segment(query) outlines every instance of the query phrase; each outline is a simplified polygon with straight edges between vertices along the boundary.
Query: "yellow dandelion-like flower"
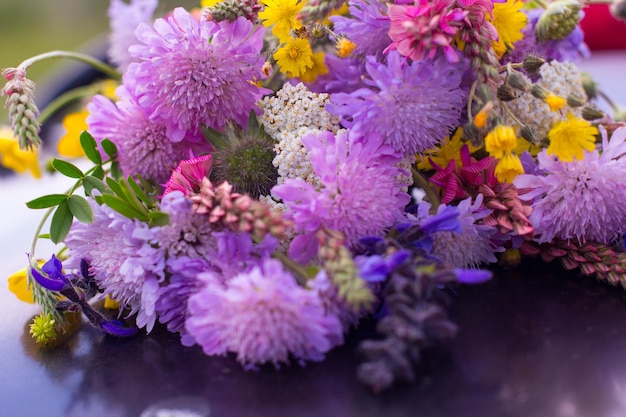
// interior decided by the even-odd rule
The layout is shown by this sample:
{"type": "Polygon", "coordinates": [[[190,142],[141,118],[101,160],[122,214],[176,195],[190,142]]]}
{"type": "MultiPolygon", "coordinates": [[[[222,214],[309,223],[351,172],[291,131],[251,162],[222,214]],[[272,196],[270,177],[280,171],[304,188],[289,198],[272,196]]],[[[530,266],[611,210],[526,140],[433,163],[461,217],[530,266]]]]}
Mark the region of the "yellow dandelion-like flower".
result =
{"type": "Polygon", "coordinates": [[[38,154],[36,149],[22,150],[19,147],[19,142],[15,137],[11,128],[7,126],[0,126],[0,164],[7,168],[19,173],[30,171],[34,178],[41,178],[41,172],[38,160],[38,154]]]}
{"type": "Polygon", "coordinates": [[[311,68],[307,68],[304,73],[300,74],[300,80],[304,82],[313,82],[317,77],[321,75],[328,74],[328,69],[324,62],[325,56],[325,52],[317,52],[312,55],[313,65],[311,68]]]}
{"type": "Polygon", "coordinates": [[[55,320],[49,315],[41,313],[33,319],[33,321],[30,326],[30,330],[29,332],[38,344],[46,344],[56,339],[57,335],[55,327],[55,320]]]}
{"type": "Polygon", "coordinates": [[[489,132],[485,138],[485,150],[492,156],[499,159],[503,157],[506,153],[510,153],[517,145],[517,137],[513,127],[505,125],[498,125],[489,132]]]}
{"type": "Polygon", "coordinates": [[[208,7],[213,7],[222,1],[223,0],[202,0],[201,3],[201,7],[205,8],[208,7]]]}
{"type": "Polygon", "coordinates": [[[558,96],[554,94],[550,93],[551,94],[548,94],[544,100],[545,103],[549,105],[550,111],[558,111],[564,108],[564,107],[567,103],[567,100],[562,97],[558,96]]]}
{"type": "Polygon", "coordinates": [[[499,181],[502,182],[512,183],[514,179],[517,175],[523,174],[524,172],[521,162],[518,156],[510,152],[506,152],[503,157],[499,159],[497,165],[496,165],[494,174],[499,181]]]}
{"type": "Polygon", "coordinates": [[[80,143],[80,136],[83,131],[88,130],[88,126],[86,119],[89,114],[86,109],[81,109],[79,111],[67,114],[62,121],[62,125],[66,132],[59,140],[57,147],[58,154],[64,157],[71,158],[81,157],[85,155],[84,151],[80,143]]]}
{"type": "Polygon", "coordinates": [[[300,21],[297,17],[303,7],[304,2],[296,0],[261,0],[261,3],[265,6],[263,11],[259,12],[258,16],[262,23],[266,27],[272,27],[272,34],[278,38],[282,42],[287,41],[290,37],[290,32],[302,25],[300,21]]]}
{"type": "Polygon", "coordinates": [[[339,37],[336,42],[335,45],[337,51],[337,55],[342,58],[350,56],[356,47],[358,46],[345,37],[339,37]]]}
{"type": "Polygon", "coordinates": [[[308,69],[313,67],[313,53],[310,45],[307,39],[298,38],[296,39],[291,39],[277,50],[273,56],[277,62],[282,73],[292,77],[297,77],[308,69]]]}
{"type": "MultiPolygon", "coordinates": [[[[457,166],[461,166],[460,150],[466,143],[461,140],[463,136],[463,129],[458,127],[452,136],[448,136],[441,141],[439,145],[435,148],[425,151],[423,155],[417,155],[417,168],[421,170],[430,170],[433,168],[429,162],[429,158],[435,163],[440,166],[446,166],[450,160],[456,160],[457,166]]],[[[469,142],[468,143],[470,154],[478,149],[469,142]]]]}
{"type": "Polygon", "coordinates": [[[598,129],[589,122],[570,113],[569,113],[566,120],[558,121],[553,125],[548,133],[549,145],[546,150],[548,154],[557,156],[561,161],[570,162],[575,159],[582,160],[584,157],[584,149],[590,152],[595,149],[595,137],[598,133],[598,129]]]}
{"type": "Polygon", "coordinates": [[[499,58],[509,49],[514,49],[514,43],[523,38],[522,30],[524,29],[527,23],[527,16],[521,10],[524,5],[523,1],[515,0],[508,0],[504,3],[494,3],[493,14],[493,23],[498,33],[498,40],[493,42],[493,48],[499,58]]]}

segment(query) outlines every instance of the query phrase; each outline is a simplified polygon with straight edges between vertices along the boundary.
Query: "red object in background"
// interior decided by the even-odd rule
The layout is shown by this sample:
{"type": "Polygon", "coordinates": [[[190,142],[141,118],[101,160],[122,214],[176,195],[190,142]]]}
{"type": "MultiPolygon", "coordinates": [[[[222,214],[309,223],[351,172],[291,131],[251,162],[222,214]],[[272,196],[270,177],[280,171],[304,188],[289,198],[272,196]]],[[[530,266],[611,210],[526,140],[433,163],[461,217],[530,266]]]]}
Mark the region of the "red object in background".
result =
{"type": "Polygon", "coordinates": [[[580,24],[584,33],[585,41],[591,50],[599,50],[626,49],[626,22],[615,18],[611,13],[609,3],[593,3],[587,4],[584,8],[584,16],[580,24]]]}

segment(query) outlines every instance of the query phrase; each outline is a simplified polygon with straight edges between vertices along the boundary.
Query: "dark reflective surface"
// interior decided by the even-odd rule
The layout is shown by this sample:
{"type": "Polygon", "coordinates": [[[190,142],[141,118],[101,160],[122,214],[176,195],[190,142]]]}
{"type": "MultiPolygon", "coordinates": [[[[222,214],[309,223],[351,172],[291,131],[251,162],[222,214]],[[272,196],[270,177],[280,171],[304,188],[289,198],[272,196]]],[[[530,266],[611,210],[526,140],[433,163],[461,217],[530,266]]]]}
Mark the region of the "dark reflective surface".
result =
{"type": "Polygon", "coordinates": [[[3,316],[0,334],[1,416],[138,416],[151,406],[187,403],[199,410],[210,408],[211,416],[343,416],[618,417],[626,414],[626,292],[557,268],[536,264],[531,267],[500,273],[489,284],[459,289],[452,312],[461,329],[456,340],[426,354],[419,381],[375,396],[355,380],[354,334],[347,345],[330,353],[325,362],[273,370],[245,371],[231,358],[208,358],[197,348],[184,348],[177,337],[159,329],[150,335],[124,340],[109,338],[86,326],[65,345],[50,351],[37,350],[24,333],[24,326],[34,310],[16,301],[4,289],[0,294],[3,316]]]}

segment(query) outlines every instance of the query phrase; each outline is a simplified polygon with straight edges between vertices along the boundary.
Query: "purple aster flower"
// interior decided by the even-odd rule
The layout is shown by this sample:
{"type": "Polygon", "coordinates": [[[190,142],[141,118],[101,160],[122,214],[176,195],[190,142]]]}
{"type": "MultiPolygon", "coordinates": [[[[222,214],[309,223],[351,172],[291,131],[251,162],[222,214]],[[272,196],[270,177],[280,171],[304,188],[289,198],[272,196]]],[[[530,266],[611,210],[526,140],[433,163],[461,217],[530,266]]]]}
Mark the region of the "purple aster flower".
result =
{"type": "Polygon", "coordinates": [[[360,238],[381,234],[403,216],[403,210],[409,199],[408,194],[402,190],[398,177],[406,173],[396,165],[401,159],[386,145],[382,145],[373,138],[366,140],[351,133],[341,132],[336,137],[330,132],[325,132],[318,135],[308,135],[302,138],[302,143],[308,148],[313,169],[320,180],[321,187],[317,188],[301,179],[286,179],[284,183],[273,188],[272,193],[281,198],[288,208],[285,215],[293,220],[295,232],[299,234],[292,242],[289,253],[294,259],[305,262],[315,255],[317,248],[316,231],[321,228],[333,229],[342,232],[346,238],[346,244],[351,247],[355,246],[360,238]]]}
{"type": "Polygon", "coordinates": [[[165,195],[160,204],[160,210],[169,215],[169,224],[160,228],[157,233],[160,246],[166,251],[168,257],[180,257],[201,258],[207,260],[213,256],[216,246],[215,239],[212,234],[213,230],[211,224],[207,221],[206,216],[198,214],[193,210],[191,201],[185,197],[183,193],[178,190],[165,195]]]}
{"type": "Polygon", "coordinates": [[[328,74],[318,76],[314,82],[308,85],[311,91],[318,93],[349,93],[367,86],[363,81],[365,73],[365,67],[361,60],[352,57],[342,58],[332,54],[325,55],[325,63],[328,69],[328,74]]]}
{"type": "Polygon", "coordinates": [[[568,239],[576,239],[580,242],[591,241],[608,244],[619,238],[626,230],[626,206],[622,204],[626,190],[624,179],[626,175],[626,128],[620,128],[613,133],[609,142],[605,129],[601,129],[603,151],[586,152],[583,159],[570,162],[563,162],[543,151],[537,155],[539,166],[544,175],[519,175],[513,182],[518,189],[531,189],[525,194],[520,195],[521,199],[532,202],[533,212],[529,218],[540,237],[538,242],[550,242],[553,238],[568,239]]]}
{"type": "Polygon", "coordinates": [[[573,32],[564,39],[541,42],[537,42],[535,35],[535,27],[544,9],[536,8],[525,11],[528,18],[526,27],[522,30],[523,38],[515,43],[515,47],[511,52],[504,55],[503,62],[521,62],[527,54],[534,54],[542,57],[546,59],[553,59],[563,62],[568,61],[575,62],[582,58],[587,58],[590,54],[589,48],[584,42],[584,34],[578,25],[573,32]]]}
{"type": "Polygon", "coordinates": [[[326,106],[328,112],[342,116],[344,125],[367,137],[371,135],[380,136],[396,150],[404,155],[411,155],[433,147],[449,134],[451,128],[458,126],[463,106],[467,95],[460,87],[464,71],[442,58],[429,61],[417,61],[410,64],[398,52],[389,52],[387,64],[377,63],[374,57],[367,57],[366,68],[370,78],[364,81],[371,87],[357,90],[349,94],[339,93],[331,94],[331,103],[326,106]]]}
{"type": "Polygon", "coordinates": [[[79,269],[81,260],[88,260],[90,267],[90,273],[104,292],[122,303],[132,314],[137,313],[137,325],[151,330],[156,319],[155,303],[158,295],[159,283],[164,277],[164,253],[155,245],[158,228],[149,228],[147,224],[122,216],[108,207],[99,205],[90,199],[91,206],[94,213],[94,220],[93,224],[74,223],[65,241],[70,254],[65,267],[79,269]]]}
{"type": "Polygon", "coordinates": [[[207,261],[199,258],[178,257],[167,260],[167,270],[170,275],[166,285],[160,287],[155,307],[159,315],[159,322],[166,324],[169,331],[174,332],[182,332],[184,340],[187,336],[184,327],[185,321],[187,317],[187,302],[190,296],[196,293],[201,287],[201,283],[196,276],[201,273],[212,270],[207,261]]]}
{"type": "Polygon", "coordinates": [[[342,328],[337,317],[326,314],[321,301],[314,292],[298,286],[292,275],[285,271],[279,261],[267,258],[258,266],[247,272],[237,275],[223,285],[217,277],[205,276],[202,289],[189,298],[189,315],[186,322],[186,329],[195,339],[207,355],[224,355],[230,352],[235,352],[239,361],[247,367],[271,362],[276,366],[288,362],[291,355],[299,361],[310,360],[317,361],[323,359],[326,352],[343,341],[342,328]]]}
{"type": "Polygon", "coordinates": [[[112,0],[108,10],[108,14],[110,21],[111,32],[109,38],[109,45],[107,53],[112,63],[116,65],[118,70],[124,72],[132,61],[128,48],[137,41],[134,31],[140,23],[146,23],[150,22],[158,4],[158,0],[131,0],[129,5],[120,0],[112,0]]]}
{"type": "Polygon", "coordinates": [[[252,236],[248,233],[236,233],[225,230],[221,232],[215,232],[214,237],[216,240],[217,251],[213,256],[212,263],[220,272],[220,278],[224,283],[235,276],[256,266],[264,259],[269,257],[278,245],[278,240],[269,234],[259,243],[254,243],[252,236]]]}
{"type": "Polygon", "coordinates": [[[89,114],[87,121],[90,133],[99,141],[106,138],[115,143],[118,148],[118,157],[121,168],[125,175],[140,175],[145,178],[161,183],[165,183],[180,160],[188,158],[192,146],[186,142],[173,143],[166,135],[166,129],[164,125],[150,121],[144,111],[126,87],[121,86],[115,91],[120,98],[115,104],[103,96],[95,96],[87,107],[89,114]]]}
{"type": "Polygon", "coordinates": [[[349,9],[350,13],[349,17],[341,16],[332,16],[330,19],[334,25],[333,31],[338,34],[344,35],[352,42],[356,44],[356,48],[354,53],[364,56],[369,55],[382,57],[383,50],[391,44],[391,39],[388,34],[391,24],[387,12],[387,3],[376,0],[351,0],[349,3],[349,9]]]}
{"type": "MultiPolygon", "coordinates": [[[[462,201],[456,206],[459,212],[458,221],[461,229],[457,231],[439,231],[432,234],[433,242],[431,254],[439,258],[445,263],[458,268],[476,268],[483,263],[492,263],[498,261],[493,253],[505,250],[496,243],[498,230],[494,227],[478,224],[477,221],[487,216],[492,211],[482,208],[483,198],[482,194],[478,194],[474,202],[471,201],[471,197],[462,201]]],[[[425,207],[431,207],[426,203],[421,203],[425,207]]]]}
{"type": "Polygon", "coordinates": [[[124,80],[132,79],[140,105],[146,110],[152,120],[166,125],[168,136],[174,141],[181,141],[187,134],[201,139],[201,125],[221,130],[231,118],[242,126],[247,126],[250,110],[258,110],[256,103],[267,90],[257,87],[253,82],[262,78],[263,57],[260,52],[263,45],[263,27],[254,25],[242,16],[233,22],[199,21],[182,8],[176,8],[171,16],[166,19],[157,19],[152,27],[142,23],[137,29],[136,34],[141,43],[130,47],[131,56],[139,61],[130,65],[124,76],[124,80]]]}

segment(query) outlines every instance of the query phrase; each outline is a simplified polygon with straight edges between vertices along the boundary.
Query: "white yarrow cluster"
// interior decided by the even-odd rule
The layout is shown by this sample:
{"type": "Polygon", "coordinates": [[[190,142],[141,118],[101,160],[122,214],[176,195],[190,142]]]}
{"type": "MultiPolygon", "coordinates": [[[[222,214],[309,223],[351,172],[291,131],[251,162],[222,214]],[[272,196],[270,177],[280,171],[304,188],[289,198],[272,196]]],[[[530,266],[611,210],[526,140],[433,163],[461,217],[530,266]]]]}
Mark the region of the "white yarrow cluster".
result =
{"type": "MultiPolygon", "coordinates": [[[[565,99],[571,94],[576,94],[586,99],[586,95],[583,87],[581,74],[576,65],[570,62],[564,62],[552,61],[541,66],[540,71],[541,78],[536,84],[565,99]]],[[[557,121],[562,119],[562,113],[551,111],[546,103],[535,97],[529,92],[525,92],[514,100],[507,102],[506,105],[521,122],[534,128],[538,139],[545,138],[551,126],[557,121]]],[[[580,108],[573,108],[566,106],[563,110],[564,114],[570,112],[580,117],[580,108]]],[[[507,117],[507,123],[514,124],[513,120],[507,117]]]]}
{"type": "Polygon", "coordinates": [[[278,174],[277,184],[282,184],[286,178],[301,178],[314,185],[319,185],[319,180],[312,168],[308,151],[301,141],[301,137],[311,134],[318,134],[325,131],[337,132],[339,128],[339,121],[337,117],[326,112],[324,108],[329,99],[329,94],[320,94],[311,92],[302,82],[296,85],[286,84],[278,91],[274,97],[266,97],[262,102],[263,114],[260,119],[266,133],[272,137],[276,142],[274,149],[276,156],[273,161],[273,165],[277,168],[278,174]]]}

